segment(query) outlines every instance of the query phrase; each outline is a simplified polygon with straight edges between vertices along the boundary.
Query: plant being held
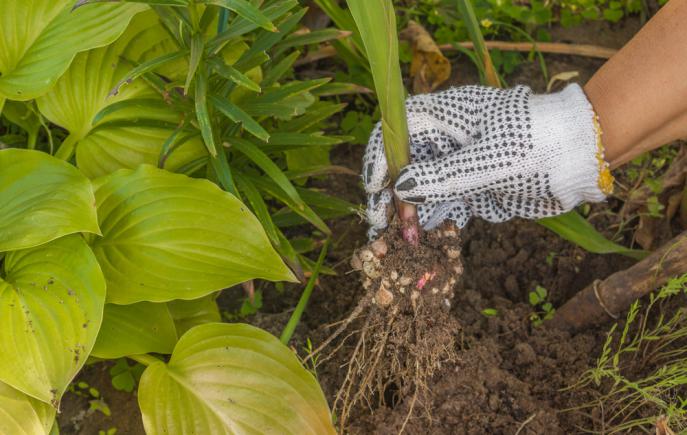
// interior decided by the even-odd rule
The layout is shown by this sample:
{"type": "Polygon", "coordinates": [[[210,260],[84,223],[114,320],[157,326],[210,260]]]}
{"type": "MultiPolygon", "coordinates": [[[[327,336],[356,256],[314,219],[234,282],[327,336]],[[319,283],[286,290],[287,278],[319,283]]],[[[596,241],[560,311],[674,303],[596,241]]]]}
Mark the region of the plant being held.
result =
{"type": "Polygon", "coordinates": [[[543,325],[544,321],[552,319],[555,313],[553,306],[547,299],[548,295],[547,289],[541,286],[537,285],[534,291],[530,292],[528,298],[529,304],[536,310],[530,316],[530,320],[535,327],[543,325]]]}

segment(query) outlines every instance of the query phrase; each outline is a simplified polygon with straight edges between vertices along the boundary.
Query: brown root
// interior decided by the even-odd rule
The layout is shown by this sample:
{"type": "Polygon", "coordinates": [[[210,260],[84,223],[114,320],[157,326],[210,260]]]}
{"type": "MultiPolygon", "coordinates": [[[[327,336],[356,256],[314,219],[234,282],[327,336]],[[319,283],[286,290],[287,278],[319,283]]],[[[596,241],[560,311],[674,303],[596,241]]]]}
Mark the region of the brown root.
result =
{"type": "Polygon", "coordinates": [[[338,339],[344,330],[354,324],[358,332],[345,337],[356,344],[343,345],[340,341],[334,349],[349,352],[346,364],[342,367],[346,372],[333,404],[342,432],[350,415],[359,407],[394,406],[404,400],[410,400],[408,419],[416,410],[424,410],[427,418],[432,419],[424,403],[429,403],[427,382],[443,363],[456,360],[457,337],[461,327],[449,314],[455,286],[462,273],[458,230],[450,226],[422,234],[419,245],[413,246],[405,242],[395,222],[383,238],[356,252],[351,263],[354,268],[361,270],[365,295],[351,314],[337,329],[311,356],[338,339]]]}

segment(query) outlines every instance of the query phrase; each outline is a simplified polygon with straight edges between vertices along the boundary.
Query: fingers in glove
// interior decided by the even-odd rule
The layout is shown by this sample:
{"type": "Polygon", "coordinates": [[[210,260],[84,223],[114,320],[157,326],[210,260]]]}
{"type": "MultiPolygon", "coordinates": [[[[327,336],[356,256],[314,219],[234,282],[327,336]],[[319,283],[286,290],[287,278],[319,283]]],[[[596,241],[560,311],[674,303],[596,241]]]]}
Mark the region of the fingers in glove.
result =
{"type": "Polygon", "coordinates": [[[504,198],[492,192],[484,192],[484,193],[467,198],[466,202],[470,208],[473,214],[493,223],[503,222],[512,218],[516,215],[516,208],[522,202],[514,202],[512,198],[504,198]]]}
{"type": "Polygon", "coordinates": [[[366,192],[371,193],[379,192],[386,187],[389,182],[388,175],[388,167],[385,155],[382,134],[381,122],[378,122],[372,131],[365,152],[363,160],[362,176],[366,192]]]}
{"type": "Polygon", "coordinates": [[[429,202],[446,202],[476,195],[489,190],[493,190],[496,185],[503,185],[514,184],[518,177],[522,177],[513,166],[514,151],[500,149],[496,144],[480,142],[442,157],[425,162],[416,163],[406,166],[402,171],[395,184],[395,191],[399,198],[407,202],[418,204],[429,202]]]}
{"type": "Polygon", "coordinates": [[[388,218],[389,210],[393,198],[391,189],[383,189],[381,191],[368,195],[368,203],[366,211],[366,217],[370,227],[368,231],[368,239],[376,239],[381,231],[383,231],[388,225],[388,218]]]}
{"type": "MultiPolygon", "coordinates": [[[[456,88],[437,94],[424,94],[411,97],[406,101],[406,111],[408,123],[411,162],[420,162],[446,155],[473,143],[481,137],[479,120],[474,116],[476,109],[470,95],[471,89],[463,90],[456,88]]],[[[369,139],[363,162],[363,179],[367,193],[378,192],[389,184],[388,168],[385,156],[381,121],[374,128],[369,139]]]]}
{"type": "Polygon", "coordinates": [[[450,202],[425,204],[418,206],[418,214],[419,222],[425,230],[430,230],[436,228],[447,220],[454,222],[459,228],[463,228],[467,223],[471,215],[469,206],[464,201],[454,201],[450,202]]]}

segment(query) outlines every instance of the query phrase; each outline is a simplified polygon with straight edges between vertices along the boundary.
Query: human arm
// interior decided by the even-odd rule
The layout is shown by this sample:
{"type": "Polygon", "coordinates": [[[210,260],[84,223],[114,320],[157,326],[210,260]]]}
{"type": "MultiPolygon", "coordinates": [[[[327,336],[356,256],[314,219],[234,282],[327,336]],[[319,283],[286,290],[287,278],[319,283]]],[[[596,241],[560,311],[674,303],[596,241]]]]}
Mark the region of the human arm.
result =
{"type": "Polygon", "coordinates": [[[671,0],[614,56],[599,69],[583,88],[598,116],[602,129],[606,157],[613,167],[617,167],[648,151],[675,140],[687,137],[687,16],[687,0],[671,0]]]}

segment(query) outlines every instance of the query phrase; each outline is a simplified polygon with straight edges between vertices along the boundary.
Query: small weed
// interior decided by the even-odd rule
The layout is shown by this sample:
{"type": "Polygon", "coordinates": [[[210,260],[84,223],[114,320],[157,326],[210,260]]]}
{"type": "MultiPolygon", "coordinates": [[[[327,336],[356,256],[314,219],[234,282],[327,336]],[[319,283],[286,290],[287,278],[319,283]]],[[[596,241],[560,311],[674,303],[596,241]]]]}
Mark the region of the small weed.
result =
{"type": "Polygon", "coordinates": [[[126,358],[120,358],[109,370],[112,385],[116,390],[128,392],[133,392],[145,368],[142,364],[136,363],[130,366],[126,358]]]}
{"type": "Polygon", "coordinates": [[[553,267],[554,263],[554,260],[557,255],[557,253],[552,251],[547,254],[545,261],[548,266],[553,267]]]}
{"type": "Polygon", "coordinates": [[[233,312],[228,312],[226,311],[222,313],[224,318],[229,321],[235,321],[243,319],[255,314],[262,308],[262,290],[256,290],[252,301],[247,296],[243,301],[241,307],[237,311],[233,312]]]}
{"type": "Polygon", "coordinates": [[[555,312],[552,304],[547,301],[548,293],[547,289],[541,286],[537,285],[534,291],[529,293],[529,304],[536,310],[530,315],[530,319],[534,327],[542,325],[544,321],[552,318],[555,312]]]}
{"type": "Polygon", "coordinates": [[[308,370],[317,378],[318,378],[316,367],[317,368],[320,354],[314,354],[314,348],[311,339],[307,337],[306,343],[303,349],[306,353],[306,355],[313,355],[312,358],[307,358],[304,362],[308,370]]]}
{"type": "Polygon", "coordinates": [[[486,317],[493,317],[498,315],[498,310],[497,310],[494,308],[486,308],[481,311],[482,312],[480,313],[486,317]]]}
{"type": "Polygon", "coordinates": [[[669,298],[682,294],[687,294],[687,274],[671,279],[659,292],[650,294],[648,302],[642,310],[642,302],[636,301],[631,307],[624,321],[614,324],[609,332],[596,366],[583,374],[578,382],[569,388],[573,390],[593,389],[596,399],[568,411],[586,412],[596,408],[604,419],[600,423],[604,428],[604,433],[646,433],[653,432],[657,419],[664,415],[673,430],[682,434],[687,427],[687,401],[684,397],[684,392],[687,387],[687,310],[679,308],[671,315],[666,315],[664,304],[669,298]]]}

